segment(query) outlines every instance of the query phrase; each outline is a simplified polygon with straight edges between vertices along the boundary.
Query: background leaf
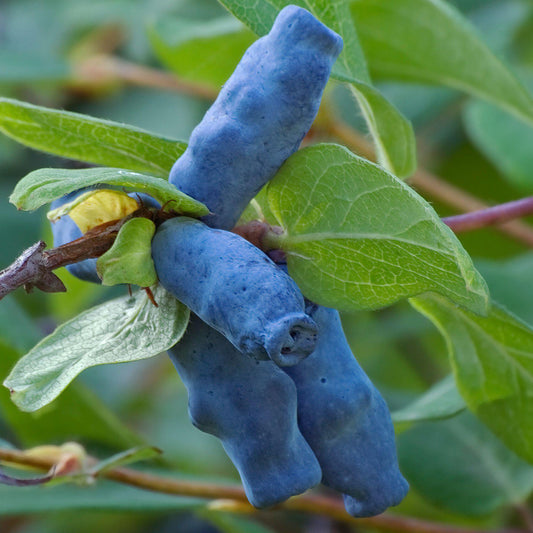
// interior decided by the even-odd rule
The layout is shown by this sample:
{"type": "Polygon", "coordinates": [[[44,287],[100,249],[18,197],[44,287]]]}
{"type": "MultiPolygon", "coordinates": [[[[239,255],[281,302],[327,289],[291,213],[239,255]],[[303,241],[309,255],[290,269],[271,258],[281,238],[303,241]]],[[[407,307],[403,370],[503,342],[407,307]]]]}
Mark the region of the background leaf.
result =
{"type": "Polygon", "coordinates": [[[98,462],[95,466],[90,469],[91,475],[99,475],[111,469],[120,467],[137,462],[157,458],[162,452],[158,448],[146,445],[141,445],[116,454],[108,458],[98,462]]]}
{"type": "Polygon", "coordinates": [[[179,341],[188,324],[189,310],[159,286],[153,290],[158,307],[154,307],[144,291],[138,291],[135,295],[114,299],[84,312],[57,328],[54,333],[44,339],[19,361],[3,384],[12,391],[12,398],[19,408],[28,411],[34,411],[46,405],[59,395],[77,375],[85,369],[96,365],[132,361],[152,357],[169,348],[179,341]]]}
{"type": "Polygon", "coordinates": [[[29,53],[18,53],[12,50],[6,50],[0,50],[0,85],[8,84],[64,82],[71,77],[71,69],[67,62],[55,58],[36,56],[29,53]]]}
{"type": "Polygon", "coordinates": [[[428,294],[412,300],[413,306],[433,322],[445,338],[458,389],[468,405],[487,426],[520,456],[533,463],[533,376],[533,329],[495,304],[487,317],[481,317],[456,306],[441,296],[428,294]]]}
{"type": "MultiPolygon", "coordinates": [[[[11,430],[25,448],[46,442],[57,443],[75,439],[90,443],[96,443],[112,448],[121,449],[140,444],[144,441],[124,425],[96,395],[80,383],[76,383],[67,389],[63,394],[44,409],[35,414],[22,412],[12,403],[8,389],[0,388],[0,403],[2,415],[11,430]]],[[[5,377],[23,353],[29,350],[38,342],[42,335],[33,322],[15,301],[11,295],[2,300],[0,307],[0,378],[5,377]]]]}
{"type": "MultiPolygon", "coordinates": [[[[511,183],[527,191],[533,191],[533,154],[531,148],[533,144],[533,124],[524,122],[506,111],[486,102],[476,101],[465,107],[463,113],[463,120],[469,137],[476,146],[511,183]]],[[[530,73],[526,79],[528,88],[533,87],[533,74],[530,73]]]]}
{"type": "Polygon", "coordinates": [[[378,162],[386,169],[399,178],[405,178],[410,176],[416,168],[416,143],[412,126],[410,122],[376,89],[370,85],[358,82],[352,82],[351,89],[359,105],[373,138],[378,162]]]}
{"type": "Polygon", "coordinates": [[[166,178],[173,164],[186,148],[186,143],[161,137],[134,127],[75,113],[45,108],[6,98],[0,98],[0,131],[21,143],[32,148],[71,159],[109,166],[115,166],[141,172],[147,172],[153,175],[166,178]]]}
{"type": "Polygon", "coordinates": [[[218,17],[210,20],[192,20],[181,17],[167,17],[156,20],[149,28],[149,35],[154,51],[161,62],[167,67],[184,79],[196,82],[205,83],[219,89],[229,77],[240,60],[244,52],[256,38],[254,34],[233,17],[229,16],[218,17]]]}
{"type": "Polygon", "coordinates": [[[21,487],[15,490],[0,485],[0,515],[7,515],[12,516],[68,510],[117,511],[170,511],[175,512],[201,507],[205,504],[201,500],[174,496],[143,490],[104,480],[99,480],[95,486],[91,488],[68,485],[62,485],[47,488],[21,487]]]}
{"type": "Polygon", "coordinates": [[[441,0],[353,0],[351,8],[370,69],[376,76],[402,80],[446,85],[488,100],[533,123],[533,99],[507,67],[490,51],[467,21],[452,6],[441,0]]]}
{"type": "Polygon", "coordinates": [[[533,270],[533,252],[527,252],[505,260],[476,260],[476,265],[489,285],[491,295],[493,299],[524,321],[533,326],[533,284],[530,283],[533,270]]]}
{"type": "Polygon", "coordinates": [[[197,512],[200,516],[216,526],[221,533],[273,533],[273,530],[263,525],[238,515],[226,512],[201,510],[197,512]]]}
{"type": "Polygon", "coordinates": [[[452,417],[464,410],[466,406],[455,385],[454,378],[450,375],[434,385],[427,391],[411,403],[401,409],[391,413],[392,417],[394,423],[417,422],[435,420],[452,417]]]}
{"type": "Polygon", "coordinates": [[[254,9],[250,9],[249,3],[244,0],[221,0],[221,3],[259,35],[265,35],[270,29],[279,10],[289,4],[295,4],[307,9],[326,25],[341,35],[344,42],[344,47],[332,70],[332,76],[340,80],[349,82],[354,96],[358,102],[376,146],[379,163],[399,177],[408,177],[416,168],[416,143],[411,125],[396,108],[381,95],[378,90],[371,86],[364,53],[361,48],[356,30],[352,20],[348,0],[302,0],[294,2],[286,0],[260,0],[254,3],[254,9]]]}
{"type": "Polygon", "coordinates": [[[34,171],[27,175],[18,182],[10,198],[11,203],[24,210],[34,210],[68,193],[87,187],[100,184],[105,184],[128,188],[151,195],[163,205],[168,203],[168,208],[183,214],[189,214],[199,216],[209,213],[207,209],[203,204],[184,194],[166,180],[134,172],[116,168],[65,169],[46,168],[34,171]]]}
{"type": "Polygon", "coordinates": [[[485,283],[473,266],[471,260],[454,235],[442,222],[430,206],[408,186],[376,165],[354,155],[340,145],[316,145],[299,151],[288,159],[268,187],[269,205],[286,233],[281,245],[287,253],[289,271],[307,298],[323,305],[345,310],[382,307],[407,296],[433,290],[440,292],[459,304],[479,312],[485,312],[488,297],[485,283]]]}
{"type": "Polygon", "coordinates": [[[482,424],[468,412],[449,420],[431,423],[423,423],[404,433],[398,438],[398,450],[401,470],[407,477],[413,489],[437,506],[466,515],[478,515],[487,514],[502,506],[521,504],[533,490],[533,467],[518,457],[507,448],[482,424]]]}

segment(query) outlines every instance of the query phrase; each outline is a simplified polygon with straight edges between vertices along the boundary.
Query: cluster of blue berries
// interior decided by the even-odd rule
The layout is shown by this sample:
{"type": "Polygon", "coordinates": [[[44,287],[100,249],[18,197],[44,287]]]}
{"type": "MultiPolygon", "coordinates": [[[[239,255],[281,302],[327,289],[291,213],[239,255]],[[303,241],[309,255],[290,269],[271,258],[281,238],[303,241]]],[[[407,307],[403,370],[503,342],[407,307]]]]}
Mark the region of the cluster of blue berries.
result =
{"type": "MultiPolygon", "coordinates": [[[[183,339],[168,352],[189,392],[189,416],[196,427],[218,437],[239,472],[249,501],[256,507],[269,507],[321,483],[344,494],[346,510],[355,517],[377,515],[402,500],[409,488],[398,469],[392,424],[386,403],[355,360],[344,335],[338,312],[306,301],[285,269],[238,235],[229,232],[250,200],[298,147],[317,114],[321,96],[343,40],[304,9],[290,5],[280,12],[270,32],[252,45],[193,134],[187,149],[171,170],[170,182],[187,194],[206,204],[211,212],[200,221],[180,216],[162,223],[152,241],[152,256],[161,285],[192,310],[191,319],[183,339]]],[[[67,216],[53,226],[56,246],[79,236],[79,230],[67,216]]],[[[93,259],[70,266],[71,273],[91,281],[97,280],[93,259]]]]}

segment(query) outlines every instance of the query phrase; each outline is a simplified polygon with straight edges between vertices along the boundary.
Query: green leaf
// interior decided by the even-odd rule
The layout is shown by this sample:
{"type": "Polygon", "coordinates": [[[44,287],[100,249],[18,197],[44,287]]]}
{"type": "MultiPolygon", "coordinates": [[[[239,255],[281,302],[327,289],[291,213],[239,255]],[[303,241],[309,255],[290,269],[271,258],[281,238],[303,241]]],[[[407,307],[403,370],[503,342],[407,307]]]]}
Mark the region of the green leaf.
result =
{"type": "Polygon", "coordinates": [[[99,462],[93,467],[89,471],[90,474],[96,476],[100,475],[111,469],[142,461],[153,459],[161,455],[162,451],[154,446],[142,445],[119,453],[99,462]]]}
{"type": "Polygon", "coordinates": [[[289,270],[307,298],[323,305],[344,310],[383,307],[403,298],[427,291],[436,291],[449,297],[456,303],[481,313],[485,312],[488,302],[486,285],[454,234],[444,225],[429,204],[405,184],[376,165],[352,154],[345,147],[323,143],[301,150],[289,158],[269,185],[268,192],[269,205],[285,232],[279,243],[287,253],[289,270]]]}
{"type": "Polygon", "coordinates": [[[364,54],[350,13],[348,0],[303,0],[292,2],[288,0],[257,0],[252,10],[247,0],[221,0],[221,3],[259,35],[265,35],[270,29],[279,10],[289,4],[295,4],[307,9],[327,26],[343,37],[344,47],[332,70],[332,76],[342,81],[350,82],[353,93],[360,107],[376,146],[379,163],[399,177],[407,177],[416,169],[416,143],[412,126],[406,118],[371,85],[364,54]]]}
{"type": "Polygon", "coordinates": [[[527,252],[507,260],[501,261],[480,260],[476,261],[476,266],[487,282],[490,289],[491,297],[528,324],[533,325],[533,285],[531,281],[531,275],[533,271],[533,252],[527,252]]]}
{"type": "Polygon", "coordinates": [[[533,462],[533,373],[533,329],[494,303],[488,317],[482,317],[460,308],[438,295],[425,295],[412,300],[412,305],[433,322],[445,338],[454,374],[459,391],[472,411],[510,448],[526,460],[533,462]]]}
{"type": "Polygon", "coordinates": [[[517,505],[523,502],[533,490],[533,467],[518,457],[507,448],[482,424],[468,412],[452,419],[433,423],[423,423],[399,436],[398,441],[398,452],[401,470],[408,479],[413,489],[439,507],[465,515],[486,515],[504,506],[517,505]]]}
{"type": "Polygon", "coordinates": [[[170,512],[183,511],[199,508],[205,505],[203,501],[191,498],[181,497],[144,490],[105,480],[99,480],[94,487],[78,487],[70,485],[61,485],[44,489],[40,487],[20,487],[16,489],[0,486],[0,515],[14,516],[57,511],[73,511],[78,510],[143,512],[148,511],[170,512]]]}
{"type": "Polygon", "coordinates": [[[454,378],[450,375],[434,385],[427,391],[410,404],[403,408],[392,413],[392,418],[394,423],[418,422],[442,419],[452,417],[464,410],[466,406],[455,385],[454,378]]]}
{"type": "MultiPolygon", "coordinates": [[[[26,413],[19,410],[12,402],[7,389],[0,389],[0,407],[2,418],[16,436],[19,442],[26,447],[38,445],[44,442],[61,442],[75,438],[85,442],[100,444],[114,448],[121,449],[140,444],[144,441],[124,425],[95,394],[77,382],[67,389],[63,394],[44,409],[36,413],[26,413]]],[[[39,341],[41,334],[30,319],[10,295],[2,300],[0,307],[0,376],[5,378],[22,354],[39,341]]]]}
{"type": "Polygon", "coordinates": [[[2,302],[0,306],[0,341],[8,345],[15,350],[21,352],[29,350],[35,344],[39,341],[42,335],[38,328],[34,322],[17,302],[12,295],[8,295],[2,302]]]}
{"type": "Polygon", "coordinates": [[[16,449],[16,447],[14,445],[7,441],[1,438],[0,439],[0,447],[6,449],[16,449]]]}
{"type": "Polygon", "coordinates": [[[26,411],[34,411],[46,405],[59,395],[78,374],[87,368],[98,365],[139,360],[154,356],[174,345],[182,337],[188,322],[189,310],[158,285],[153,291],[158,307],[154,306],[144,291],[139,291],[133,296],[125,296],[104,303],[89,310],[60,326],[50,335],[44,339],[17,363],[3,384],[12,391],[12,398],[19,408],[26,411]]]}
{"type": "Polygon", "coordinates": [[[267,34],[270,30],[279,11],[284,7],[290,4],[299,6],[308,10],[327,26],[343,37],[344,47],[336,63],[333,68],[332,75],[337,78],[345,81],[354,78],[369,83],[369,77],[366,65],[366,61],[355,30],[354,30],[348,6],[350,4],[345,0],[299,0],[295,1],[283,0],[257,0],[252,8],[247,0],[221,0],[222,4],[234,15],[248,26],[258,35],[262,36],[267,34]]]}
{"type": "Polygon", "coordinates": [[[360,82],[353,81],[351,87],[353,93],[359,104],[361,110],[374,141],[378,162],[386,169],[399,178],[405,178],[411,175],[416,168],[417,161],[416,150],[416,143],[411,123],[377,90],[373,86],[360,82]]]}
{"type": "MultiPolygon", "coordinates": [[[[469,137],[478,148],[509,181],[527,191],[533,190],[533,154],[531,148],[533,144],[533,124],[526,123],[505,111],[491,104],[477,101],[479,102],[472,102],[464,109],[463,118],[469,137]]],[[[530,74],[527,79],[527,87],[533,87],[533,75],[530,74]]]]}
{"type": "Polygon", "coordinates": [[[37,106],[6,98],[0,98],[0,132],[29,147],[63,157],[101,165],[121,167],[166,178],[173,164],[184,151],[186,147],[185,143],[156,135],[134,127],[70,112],[56,110],[37,106]]]}
{"type": "Polygon", "coordinates": [[[54,58],[45,58],[25,53],[5,49],[0,51],[0,85],[13,84],[58,83],[67,81],[71,76],[71,69],[67,62],[54,58]]]}
{"type": "Polygon", "coordinates": [[[533,123],[533,99],[515,77],[479,38],[475,29],[451,6],[442,0],[356,0],[351,3],[351,9],[371,71],[376,76],[394,79],[446,85],[490,101],[533,123]]]}
{"type": "Polygon", "coordinates": [[[155,223],[146,218],[133,218],[125,223],[121,228],[111,248],[97,259],[97,270],[103,285],[115,285],[123,283],[138,285],[142,287],[149,287],[157,282],[157,276],[151,255],[151,241],[156,229],[155,223]]]}
{"type": "Polygon", "coordinates": [[[11,203],[24,210],[34,210],[64,195],[77,190],[99,184],[105,184],[130,188],[135,191],[144,192],[152,196],[162,204],[182,214],[189,214],[193,216],[201,216],[210,212],[203,204],[184,194],[166,180],[122,169],[113,168],[67,169],[45,168],[31,172],[18,182],[10,198],[11,203]]]}
{"type": "Polygon", "coordinates": [[[232,73],[245,51],[256,38],[254,34],[233,17],[226,16],[208,20],[189,20],[182,17],[176,18],[166,16],[156,21],[149,29],[149,35],[154,51],[161,62],[170,69],[184,79],[194,82],[209,84],[218,90],[225,82],[232,73]]]}
{"type": "Polygon", "coordinates": [[[226,512],[202,510],[196,512],[201,517],[213,524],[222,533],[273,533],[274,530],[268,528],[264,525],[253,521],[242,516],[226,512]]]}

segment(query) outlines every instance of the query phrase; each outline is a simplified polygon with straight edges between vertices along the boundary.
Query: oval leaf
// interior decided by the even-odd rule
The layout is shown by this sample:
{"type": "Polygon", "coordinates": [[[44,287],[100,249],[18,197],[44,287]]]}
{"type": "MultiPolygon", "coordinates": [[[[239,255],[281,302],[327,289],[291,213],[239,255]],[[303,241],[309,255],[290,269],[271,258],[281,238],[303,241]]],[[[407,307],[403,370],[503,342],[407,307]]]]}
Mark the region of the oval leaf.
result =
{"type": "Polygon", "coordinates": [[[18,182],[10,198],[11,203],[24,210],[34,210],[64,195],[77,190],[99,184],[105,184],[129,188],[133,190],[149,194],[162,204],[179,213],[195,216],[202,216],[210,212],[204,205],[181,192],[165,180],[134,172],[116,168],[62,169],[46,168],[31,172],[18,182]]]}
{"type": "Polygon", "coordinates": [[[89,473],[94,476],[98,476],[112,469],[120,467],[137,462],[153,459],[161,455],[162,451],[156,447],[148,445],[141,445],[116,454],[104,460],[98,462],[94,467],[90,468],[89,473]]]}
{"type": "Polygon", "coordinates": [[[162,137],[135,127],[75,113],[45,108],[6,98],[0,98],[0,132],[29,147],[63,157],[96,164],[125,168],[140,172],[146,172],[159,177],[167,178],[172,165],[185,150],[187,143],[162,137]]]}
{"type": "MultiPolygon", "coordinates": [[[[125,425],[98,396],[80,383],[72,386],[37,417],[19,410],[10,400],[8,391],[4,389],[0,390],[0,408],[3,420],[9,429],[24,446],[33,446],[46,442],[66,441],[75,435],[84,442],[96,443],[113,448],[125,448],[141,443],[142,439],[131,431],[125,425]]],[[[13,295],[7,295],[0,307],[0,376],[6,377],[21,355],[38,342],[42,336],[41,331],[13,298],[13,295]]],[[[7,446],[0,439],[0,446],[7,446]]]]}
{"type": "Polygon", "coordinates": [[[410,483],[423,497],[439,507],[465,515],[486,515],[504,506],[518,505],[526,499],[533,489],[533,467],[518,457],[507,448],[482,424],[470,413],[465,413],[457,417],[437,423],[423,423],[401,435],[398,440],[398,451],[400,466],[410,483]]]}
{"type": "Polygon", "coordinates": [[[405,184],[376,165],[354,155],[340,145],[316,145],[299,151],[288,159],[268,188],[269,206],[286,232],[281,245],[288,255],[289,270],[307,298],[323,305],[345,310],[383,307],[408,296],[435,290],[447,296],[457,303],[480,313],[485,312],[488,301],[486,285],[458,240],[426,201],[405,184]]]}
{"type": "Polygon", "coordinates": [[[488,317],[481,317],[458,307],[439,295],[425,295],[411,300],[412,305],[433,322],[445,338],[458,389],[469,407],[508,447],[527,460],[533,463],[533,369],[533,329],[494,303],[488,317]]]}
{"type": "Polygon", "coordinates": [[[59,395],[77,375],[85,369],[97,365],[132,361],[149,358],[163,352],[178,342],[185,330],[188,322],[189,310],[158,285],[153,292],[158,307],[154,306],[144,291],[140,291],[133,296],[126,296],[109,301],[84,312],[57,328],[54,332],[39,343],[26,355],[21,358],[3,384],[12,391],[12,398],[19,408],[26,411],[34,411],[46,405],[59,395]]]}
{"type": "Polygon", "coordinates": [[[182,78],[201,83],[206,83],[218,90],[232,73],[246,49],[256,38],[254,34],[233,17],[228,15],[208,20],[192,20],[181,17],[171,17],[167,15],[154,23],[149,29],[149,36],[154,50],[161,62],[182,78]]]}
{"type": "Polygon", "coordinates": [[[467,406],[456,388],[453,376],[450,375],[434,385],[427,391],[410,404],[400,410],[394,411],[391,415],[394,423],[402,423],[427,421],[443,419],[452,417],[463,411],[467,406]]]}
{"type": "Polygon", "coordinates": [[[441,0],[355,0],[350,6],[371,71],[378,76],[402,80],[445,85],[491,101],[517,115],[533,123],[533,99],[516,78],[479,38],[476,31],[452,6],[441,0]]]}
{"type": "Polygon", "coordinates": [[[533,144],[533,125],[522,121],[493,105],[485,102],[478,101],[470,103],[464,110],[463,117],[467,132],[471,140],[477,147],[508,180],[515,185],[529,192],[533,190],[533,152],[531,148],[533,144]]]}
{"type": "Polygon", "coordinates": [[[96,265],[98,274],[102,278],[102,285],[114,285],[124,283],[138,285],[142,287],[149,287],[157,282],[157,276],[151,254],[151,241],[156,229],[155,225],[150,219],[138,217],[127,221],[121,228],[111,248],[98,258],[96,265]]]}
{"type": "Polygon", "coordinates": [[[407,178],[413,173],[417,166],[416,143],[412,124],[374,87],[365,83],[353,81],[351,85],[352,92],[357,100],[374,142],[378,162],[386,169],[399,178],[407,178]]]}

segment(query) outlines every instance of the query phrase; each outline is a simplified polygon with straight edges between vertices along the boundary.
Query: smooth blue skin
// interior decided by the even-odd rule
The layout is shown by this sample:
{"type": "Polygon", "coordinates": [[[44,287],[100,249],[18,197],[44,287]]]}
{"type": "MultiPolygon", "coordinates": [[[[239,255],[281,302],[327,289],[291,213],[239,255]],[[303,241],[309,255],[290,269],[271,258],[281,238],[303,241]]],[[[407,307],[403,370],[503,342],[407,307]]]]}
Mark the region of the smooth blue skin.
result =
{"type": "Polygon", "coordinates": [[[281,366],[296,364],[312,352],[316,341],[316,324],[305,312],[305,302],[296,283],[260,250],[241,237],[231,232],[214,229],[197,220],[186,217],[178,217],[167,221],[160,226],[152,242],[152,257],[159,280],[163,287],[188,307],[208,324],[220,332],[239,350],[259,360],[271,359],[281,366]]]}
{"type": "MultiPolygon", "coordinates": [[[[70,216],[66,215],[55,222],[51,223],[54,246],[56,247],[68,243],[81,237],[82,233],[70,216]]],[[[96,267],[97,258],[90,258],[73,264],[67,265],[66,268],[71,274],[82,280],[100,284],[102,282],[97,274],[96,267]]],[[[50,209],[54,209],[74,200],[80,194],[87,191],[89,189],[83,189],[68,194],[52,202],[50,209]]],[[[160,204],[150,196],[144,193],[130,193],[129,196],[142,201],[145,206],[150,207],[160,208],[160,204]]]]}
{"type": "Polygon", "coordinates": [[[396,452],[393,424],[385,401],[354,358],[343,331],[339,315],[336,310],[309,303],[306,310],[318,325],[318,341],[314,352],[296,366],[283,369],[293,380],[297,388],[298,402],[298,423],[301,431],[319,461],[323,474],[322,483],[344,494],[345,509],[354,517],[368,517],[383,513],[388,507],[398,505],[408,492],[408,485],[399,470],[396,452]]]}
{"type": "Polygon", "coordinates": [[[299,494],[319,483],[321,478],[321,471],[317,460],[298,428],[297,421],[296,391],[293,381],[271,361],[257,361],[241,353],[221,335],[192,313],[191,319],[183,339],[168,352],[189,393],[189,413],[192,423],[201,430],[219,438],[225,450],[240,474],[247,497],[252,505],[259,507],[267,507],[281,502],[294,495],[299,494]]]}
{"type": "Polygon", "coordinates": [[[332,67],[342,48],[342,38],[324,25],[305,9],[291,5],[281,10],[269,34],[256,41],[246,52],[232,75],[223,87],[217,99],[191,135],[188,147],[172,168],[169,179],[179,190],[204,203],[212,213],[202,219],[208,226],[224,229],[232,229],[248,203],[274,175],[286,159],[297,150],[303,138],[311,126],[317,114],[322,94],[332,67]]]}

